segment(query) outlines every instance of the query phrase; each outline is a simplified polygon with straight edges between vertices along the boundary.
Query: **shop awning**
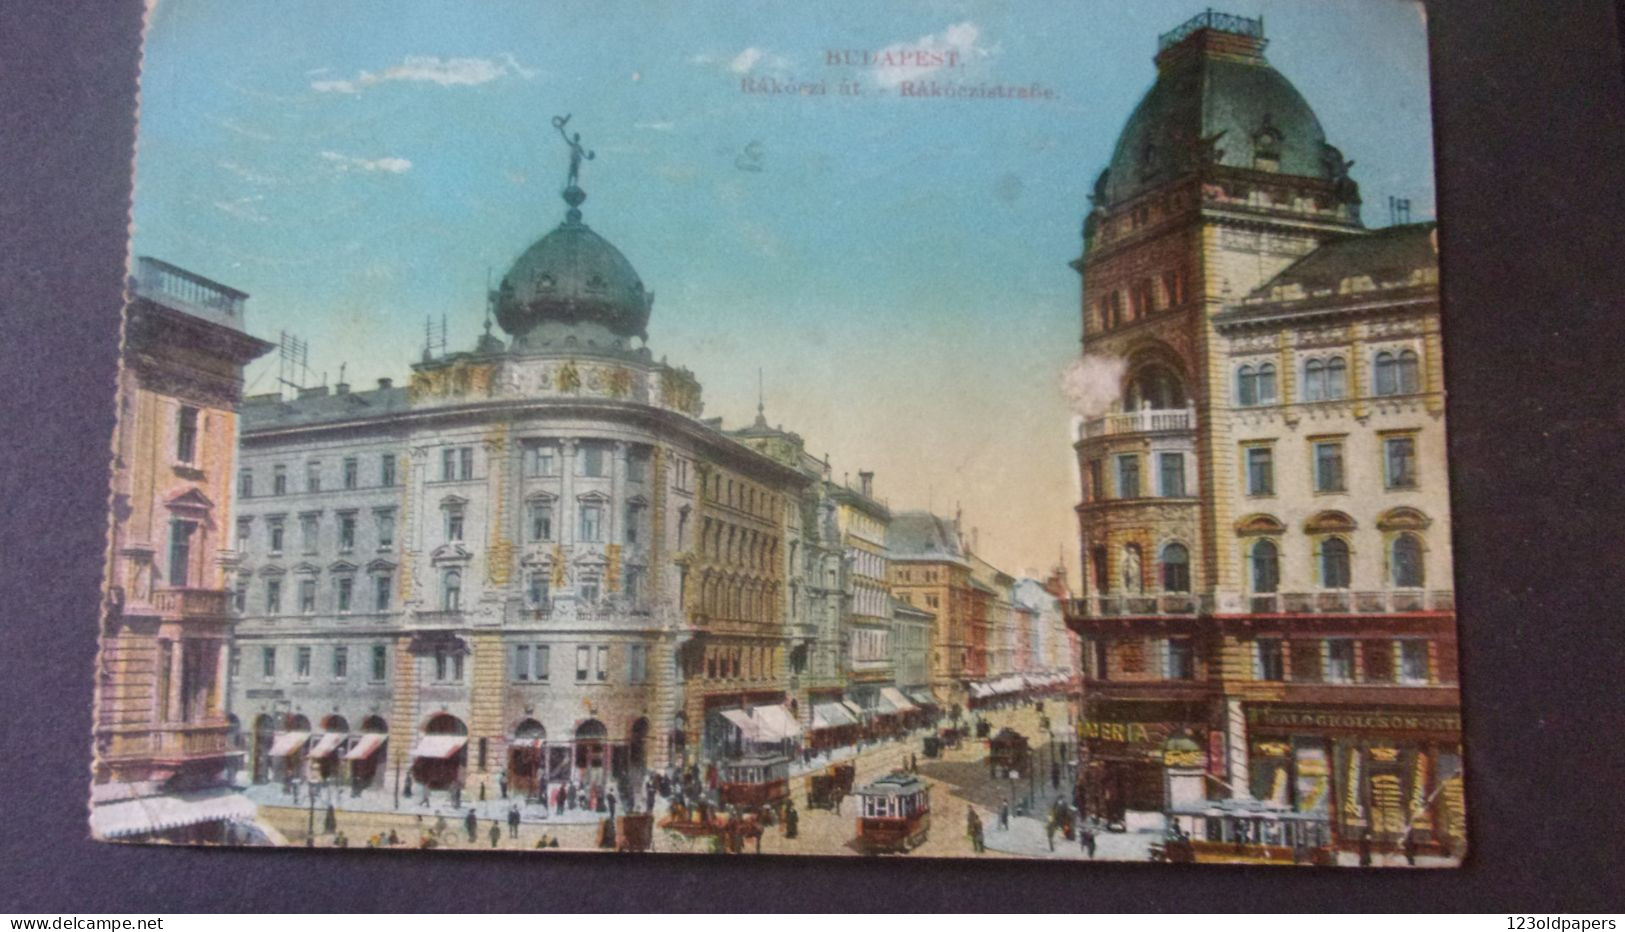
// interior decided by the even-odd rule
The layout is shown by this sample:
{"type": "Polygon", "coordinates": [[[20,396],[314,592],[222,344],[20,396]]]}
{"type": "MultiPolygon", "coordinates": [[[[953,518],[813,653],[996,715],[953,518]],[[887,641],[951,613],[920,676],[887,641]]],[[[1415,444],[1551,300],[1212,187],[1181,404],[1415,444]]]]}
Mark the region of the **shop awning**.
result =
{"type": "Polygon", "coordinates": [[[784,706],[780,705],[758,706],[752,710],[752,717],[758,729],[757,740],[764,741],[791,740],[801,737],[802,732],[801,725],[784,706]]]}
{"type": "Polygon", "coordinates": [[[327,732],[322,735],[310,753],[311,759],[324,759],[333,753],[348,737],[347,733],[327,732]]]}
{"type": "Polygon", "coordinates": [[[865,715],[865,711],[856,704],[850,701],[842,701],[840,704],[856,722],[861,722],[865,715]]]}
{"type": "Polygon", "coordinates": [[[813,722],[813,728],[833,728],[854,726],[859,723],[841,703],[823,703],[814,705],[813,722]]]}
{"type": "Polygon", "coordinates": [[[882,711],[888,711],[896,713],[905,713],[917,710],[916,706],[895,687],[883,687],[880,691],[880,700],[882,711]]]}
{"type": "Polygon", "coordinates": [[[468,740],[466,736],[444,735],[425,735],[419,737],[418,743],[411,753],[412,758],[448,759],[463,749],[468,740]]]}
{"type": "Polygon", "coordinates": [[[107,802],[94,806],[90,818],[92,832],[100,838],[117,838],[164,831],[208,822],[223,821],[234,822],[252,820],[257,815],[257,807],[248,799],[227,786],[216,789],[171,795],[162,795],[107,802]]]}
{"type": "Polygon", "coordinates": [[[933,695],[926,690],[922,689],[913,689],[904,691],[905,695],[918,705],[922,707],[936,706],[937,702],[933,695]]]}
{"type": "Polygon", "coordinates": [[[269,753],[270,757],[284,757],[303,749],[309,738],[309,732],[286,732],[276,735],[269,753]]]}
{"type": "Polygon", "coordinates": [[[758,736],[758,727],[756,722],[752,720],[748,712],[738,709],[727,709],[721,711],[722,716],[739,730],[745,739],[756,740],[758,736]]]}
{"type": "Polygon", "coordinates": [[[985,683],[971,683],[969,686],[972,696],[976,698],[985,698],[992,694],[990,689],[985,683]]]}
{"type": "Polygon", "coordinates": [[[378,733],[366,733],[358,736],[356,741],[344,756],[345,760],[363,760],[368,758],[379,749],[387,738],[387,735],[378,733]]]}

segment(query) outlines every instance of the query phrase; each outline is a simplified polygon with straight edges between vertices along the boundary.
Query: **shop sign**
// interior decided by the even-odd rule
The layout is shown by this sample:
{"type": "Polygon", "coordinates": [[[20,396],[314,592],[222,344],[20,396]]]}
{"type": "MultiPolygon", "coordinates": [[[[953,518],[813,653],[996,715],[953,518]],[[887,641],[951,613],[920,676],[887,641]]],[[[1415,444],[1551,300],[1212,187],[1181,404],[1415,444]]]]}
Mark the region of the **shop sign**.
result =
{"type": "Polygon", "coordinates": [[[1247,709],[1248,725],[1276,728],[1313,729],[1363,732],[1376,731],[1393,731],[1460,732],[1461,718],[1458,712],[1427,712],[1423,713],[1357,710],[1340,710],[1270,705],[1250,705],[1247,709]]]}
{"type": "Polygon", "coordinates": [[[1202,750],[1196,749],[1170,749],[1164,751],[1163,758],[1164,766],[1172,768],[1200,768],[1205,764],[1206,756],[1202,750]]]}

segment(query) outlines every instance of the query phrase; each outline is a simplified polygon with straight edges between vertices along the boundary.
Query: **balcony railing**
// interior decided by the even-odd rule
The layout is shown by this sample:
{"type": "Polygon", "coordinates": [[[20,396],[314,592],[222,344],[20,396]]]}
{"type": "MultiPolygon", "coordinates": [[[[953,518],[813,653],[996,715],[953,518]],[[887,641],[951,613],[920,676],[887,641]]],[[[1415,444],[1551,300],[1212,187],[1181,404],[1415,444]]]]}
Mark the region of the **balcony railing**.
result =
{"type": "Polygon", "coordinates": [[[427,628],[436,628],[459,627],[464,624],[465,612],[459,608],[448,610],[420,610],[415,613],[413,620],[418,627],[427,628]]]}
{"type": "Polygon", "coordinates": [[[1207,29],[1260,39],[1264,38],[1263,17],[1255,19],[1215,11],[1210,9],[1193,17],[1174,29],[1158,36],[1158,53],[1171,47],[1199,30],[1207,29]]]}
{"type": "MultiPolygon", "coordinates": [[[[1448,612],[1454,610],[1453,592],[1449,590],[1417,590],[1289,592],[1246,596],[1239,611],[1261,615],[1291,615],[1404,614],[1420,612],[1448,612]]],[[[1071,599],[1066,602],[1067,615],[1076,618],[1097,618],[1163,616],[1175,617],[1213,614],[1218,611],[1216,598],[1211,594],[1164,593],[1159,595],[1097,595],[1071,599]]],[[[1224,614],[1239,610],[1226,606],[1224,614]]]]}
{"type": "Polygon", "coordinates": [[[243,309],[247,294],[181,268],[150,257],[138,257],[132,283],[134,293],[160,304],[184,310],[236,329],[243,327],[243,309]]]}
{"type": "Polygon", "coordinates": [[[232,592],[222,589],[180,588],[162,588],[154,591],[153,604],[156,611],[163,615],[191,618],[219,618],[227,615],[232,592]]]}
{"type": "Polygon", "coordinates": [[[1085,420],[1082,425],[1079,439],[1091,439],[1099,437],[1140,433],[1186,431],[1191,430],[1196,422],[1194,410],[1190,408],[1174,409],[1156,409],[1146,408],[1134,411],[1112,413],[1085,420]]]}

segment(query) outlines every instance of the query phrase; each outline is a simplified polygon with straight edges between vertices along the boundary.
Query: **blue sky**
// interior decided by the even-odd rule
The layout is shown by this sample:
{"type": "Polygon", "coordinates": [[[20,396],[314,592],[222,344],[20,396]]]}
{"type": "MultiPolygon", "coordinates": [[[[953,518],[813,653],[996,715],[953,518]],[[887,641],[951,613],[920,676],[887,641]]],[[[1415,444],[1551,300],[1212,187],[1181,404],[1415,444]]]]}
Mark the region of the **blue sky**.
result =
{"type": "MultiPolygon", "coordinates": [[[[875,468],[877,492],[896,508],[962,505],[989,558],[1014,572],[1047,566],[1064,547],[1076,577],[1068,408],[1056,384],[1078,344],[1078,276],[1065,264],[1078,255],[1086,196],[1128,114],[1153,80],[1156,37],[1202,9],[1189,3],[971,2],[768,4],[705,2],[220,3],[216,0],[159,0],[151,13],[142,76],[133,247],[249,292],[249,328],[273,340],[283,329],[310,341],[312,368],[335,382],[341,362],[352,384],[403,375],[422,349],[424,318],[446,315],[453,348],[471,346],[483,319],[485,283],[561,219],[566,152],[549,120],[565,112],[597,157],[582,168],[585,220],[625,253],[656,296],[649,334],[652,351],[694,369],[706,388],[706,413],[737,424],[754,416],[758,367],[765,370],[767,414],[831,455],[837,475],[875,468]],[[873,93],[899,75],[824,64],[827,49],[878,50],[893,46],[957,52],[965,66],[913,78],[1047,86],[1053,100],[917,100],[873,93]],[[741,78],[830,83],[826,96],[741,94],[741,78]],[[859,80],[866,94],[839,95],[838,81],[859,80]]],[[[1415,220],[1432,217],[1433,191],[1425,33],[1419,6],[1399,0],[1281,3],[1250,0],[1226,11],[1265,18],[1269,58],[1314,106],[1330,141],[1354,161],[1371,226],[1385,222],[1387,196],[1411,197],[1415,220]]],[[[250,371],[251,392],[273,390],[274,366],[263,361],[250,371]]]]}

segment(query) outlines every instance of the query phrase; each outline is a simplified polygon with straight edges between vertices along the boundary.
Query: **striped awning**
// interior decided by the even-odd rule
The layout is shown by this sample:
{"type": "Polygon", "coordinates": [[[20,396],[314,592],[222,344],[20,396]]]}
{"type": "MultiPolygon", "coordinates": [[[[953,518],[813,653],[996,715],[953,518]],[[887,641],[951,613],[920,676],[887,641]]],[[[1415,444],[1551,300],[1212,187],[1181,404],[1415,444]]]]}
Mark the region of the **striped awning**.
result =
{"type": "Polygon", "coordinates": [[[904,713],[917,710],[916,706],[895,687],[883,687],[880,691],[880,702],[882,710],[894,713],[904,713]]]}
{"type": "Polygon", "coordinates": [[[92,831],[98,838],[118,838],[165,831],[215,821],[251,821],[257,814],[257,807],[247,798],[227,786],[210,790],[170,795],[159,795],[107,802],[93,806],[90,818],[92,831]]]}
{"type": "Polygon", "coordinates": [[[757,740],[764,741],[790,740],[800,737],[802,733],[801,725],[783,705],[756,706],[750,714],[758,729],[757,740]]]}
{"type": "Polygon", "coordinates": [[[286,732],[276,735],[269,753],[270,757],[284,757],[303,749],[309,738],[309,732],[297,731],[295,732],[286,732]]]}
{"type": "Polygon", "coordinates": [[[411,756],[415,758],[440,759],[450,758],[463,749],[468,740],[466,736],[444,735],[424,735],[419,738],[417,746],[413,750],[411,756]]]}
{"type": "Polygon", "coordinates": [[[348,737],[347,733],[333,732],[327,732],[322,735],[310,752],[311,759],[324,759],[332,754],[348,737]]]}
{"type": "Polygon", "coordinates": [[[855,726],[860,724],[841,703],[822,703],[814,705],[813,716],[813,725],[814,729],[825,728],[834,728],[855,726]]]}
{"type": "Polygon", "coordinates": [[[739,730],[744,738],[748,740],[757,740],[759,729],[757,724],[746,710],[738,709],[727,709],[721,711],[722,716],[739,730]]]}
{"type": "Polygon", "coordinates": [[[365,760],[379,749],[387,738],[387,735],[378,733],[366,733],[358,736],[356,741],[344,756],[345,760],[365,760]]]}

